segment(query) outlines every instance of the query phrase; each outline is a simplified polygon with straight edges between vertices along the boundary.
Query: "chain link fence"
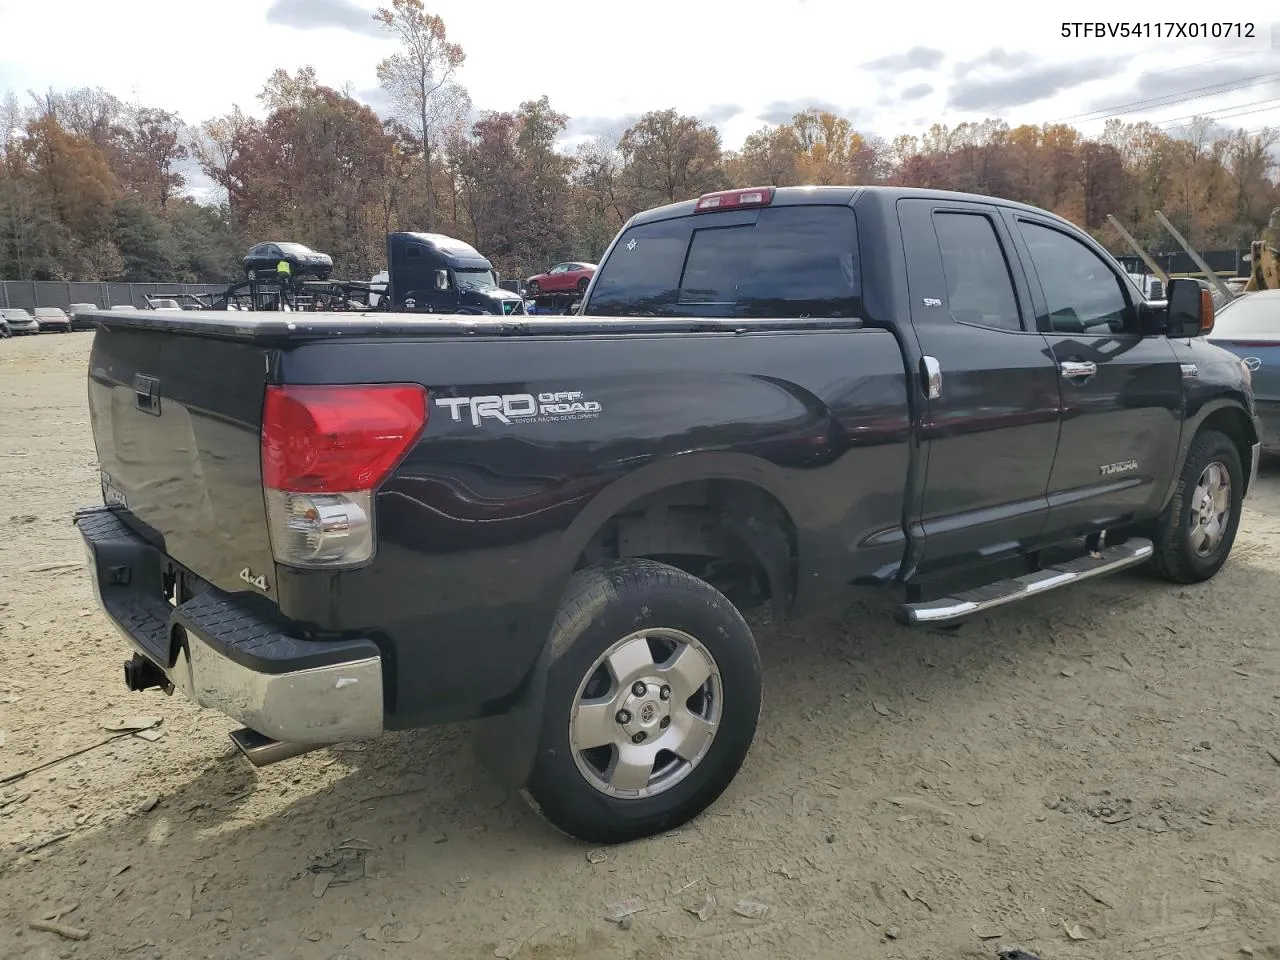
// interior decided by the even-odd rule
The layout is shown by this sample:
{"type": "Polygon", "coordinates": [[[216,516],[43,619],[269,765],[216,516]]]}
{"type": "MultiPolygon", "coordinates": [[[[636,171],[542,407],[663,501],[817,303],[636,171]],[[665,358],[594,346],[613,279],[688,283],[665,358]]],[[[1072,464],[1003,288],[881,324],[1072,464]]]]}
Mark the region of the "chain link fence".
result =
{"type": "Polygon", "coordinates": [[[59,307],[65,310],[73,303],[91,303],[105,309],[114,306],[130,306],[141,309],[147,308],[146,297],[166,297],[179,298],[184,294],[207,297],[225,292],[227,284],[129,283],[107,282],[0,281],[0,308],[12,308],[59,307]]]}

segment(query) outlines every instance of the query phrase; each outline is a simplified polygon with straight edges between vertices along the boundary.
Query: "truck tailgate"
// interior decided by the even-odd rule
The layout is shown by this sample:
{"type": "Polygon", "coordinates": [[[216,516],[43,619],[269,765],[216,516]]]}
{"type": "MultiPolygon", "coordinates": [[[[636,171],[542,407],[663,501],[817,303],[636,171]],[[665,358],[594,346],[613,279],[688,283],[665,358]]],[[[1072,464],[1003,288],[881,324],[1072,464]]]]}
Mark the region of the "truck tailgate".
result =
{"type": "Polygon", "coordinates": [[[123,521],[178,563],[205,580],[230,592],[246,589],[239,580],[240,570],[267,571],[273,564],[261,481],[260,430],[270,349],[261,343],[193,335],[175,330],[113,325],[107,320],[96,333],[90,359],[88,401],[105,502],[117,508],[123,521]]]}

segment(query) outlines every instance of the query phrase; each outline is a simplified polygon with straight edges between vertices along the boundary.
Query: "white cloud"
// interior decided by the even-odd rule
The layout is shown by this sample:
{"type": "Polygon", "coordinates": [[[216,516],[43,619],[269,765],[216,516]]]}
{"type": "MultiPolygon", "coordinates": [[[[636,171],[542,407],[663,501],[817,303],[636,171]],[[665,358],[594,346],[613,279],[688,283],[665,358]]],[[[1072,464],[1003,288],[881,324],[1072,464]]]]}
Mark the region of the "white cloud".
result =
{"type": "MultiPolygon", "coordinates": [[[[1012,124],[1077,118],[1087,133],[1099,129],[1110,107],[1164,94],[1165,105],[1123,117],[1175,122],[1191,113],[1215,112],[1240,127],[1280,126],[1280,90],[1264,83],[1190,101],[1170,96],[1202,85],[1211,67],[1222,77],[1280,73],[1280,49],[1243,49],[1223,41],[1063,39],[1057,15],[1079,22],[1114,19],[1115,4],[1074,4],[1069,13],[992,5],[976,15],[971,5],[939,5],[933,9],[857,5],[835,0],[778,0],[761,16],[731,0],[606,0],[558,17],[552,7],[505,0],[436,0],[428,4],[468,54],[461,76],[478,109],[507,109],[546,93],[555,108],[577,119],[574,130],[611,129],[618,120],[668,106],[704,117],[725,117],[720,130],[731,147],[782,105],[822,102],[837,107],[862,128],[882,136],[921,132],[924,125],[999,117],[1012,124]]],[[[0,84],[19,90],[101,84],[119,95],[176,111],[191,123],[225,112],[234,102],[256,113],[256,95],[272,69],[314,65],[322,82],[363,92],[375,87],[374,65],[394,47],[361,24],[376,6],[357,0],[327,0],[312,7],[319,22],[304,29],[275,22],[305,14],[308,6],[295,0],[230,0],[202,6],[143,0],[112,6],[93,0],[63,0],[56,23],[40,5],[1,0],[5,55],[0,84]]],[[[1180,0],[1149,14],[1165,21],[1204,21],[1203,6],[1180,0]]]]}

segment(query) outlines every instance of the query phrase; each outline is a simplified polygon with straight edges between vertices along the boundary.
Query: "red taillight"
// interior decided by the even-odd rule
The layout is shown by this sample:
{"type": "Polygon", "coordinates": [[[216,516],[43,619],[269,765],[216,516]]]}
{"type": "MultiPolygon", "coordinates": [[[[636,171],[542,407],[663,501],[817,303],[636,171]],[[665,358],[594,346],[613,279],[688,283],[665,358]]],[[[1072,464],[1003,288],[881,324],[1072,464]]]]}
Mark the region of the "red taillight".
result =
{"type": "Polygon", "coordinates": [[[427,421],[426,391],[419,386],[345,385],[337,386],[267,386],[262,429],[262,461],[263,483],[266,488],[296,492],[343,492],[371,490],[379,484],[420,435],[427,421]]]}
{"type": "Polygon", "coordinates": [[[427,392],[419,386],[385,385],[341,385],[337,386],[268,386],[264,406],[261,446],[262,474],[272,551],[278,563],[298,567],[341,567],[366,563],[374,554],[373,492],[421,435],[427,420],[427,392]]]}
{"type": "Polygon", "coordinates": [[[696,202],[694,212],[704,212],[716,210],[725,210],[770,205],[774,196],[774,187],[768,186],[716,192],[703,195],[696,202]]]}

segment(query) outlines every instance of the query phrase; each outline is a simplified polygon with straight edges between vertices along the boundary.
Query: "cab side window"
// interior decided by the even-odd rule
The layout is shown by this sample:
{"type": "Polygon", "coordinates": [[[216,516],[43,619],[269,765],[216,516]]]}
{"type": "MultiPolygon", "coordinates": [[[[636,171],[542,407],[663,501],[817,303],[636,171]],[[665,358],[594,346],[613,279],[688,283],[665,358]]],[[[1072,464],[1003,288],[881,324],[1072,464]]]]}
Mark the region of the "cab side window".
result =
{"type": "Polygon", "coordinates": [[[1020,221],[1019,225],[1048,306],[1048,317],[1042,328],[1058,333],[1075,334],[1112,335],[1132,331],[1130,304],[1124,294],[1119,276],[1102,258],[1078,240],[1059,230],[1029,221],[1020,221]]]}
{"type": "Polygon", "coordinates": [[[1023,326],[1009,268],[992,221],[985,214],[938,212],[933,216],[947,289],[949,311],[957,322],[1010,331],[1023,331],[1023,326]]]}

